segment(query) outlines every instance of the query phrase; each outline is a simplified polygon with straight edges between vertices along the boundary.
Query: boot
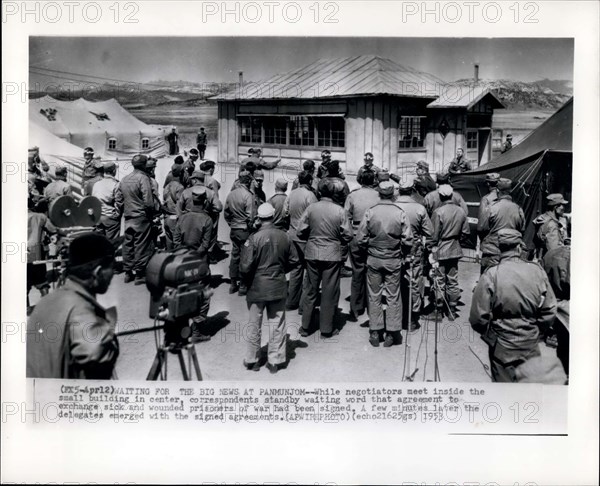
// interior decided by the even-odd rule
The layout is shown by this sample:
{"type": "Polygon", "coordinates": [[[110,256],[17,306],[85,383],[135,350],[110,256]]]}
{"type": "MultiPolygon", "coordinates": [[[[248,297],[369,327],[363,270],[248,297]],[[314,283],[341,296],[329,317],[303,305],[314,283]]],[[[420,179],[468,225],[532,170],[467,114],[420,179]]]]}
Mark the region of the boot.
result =
{"type": "Polygon", "coordinates": [[[202,321],[196,321],[192,323],[191,330],[192,330],[190,340],[192,343],[205,342],[210,340],[211,338],[210,336],[202,334],[200,330],[201,328],[202,321]]]}
{"type": "Polygon", "coordinates": [[[380,339],[380,332],[378,331],[371,331],[370,334],[369,340],[370,344],[374,347],[379,347],[380,339]]]}
{"type": "Polygon", "coordinates": [[[246,285],[244,284],[240,284],[239,287],[238,294],[239,296],[243,296],[247,295],[247,290],[248,290],[246,285]]]}
{"type": "Polygon", "coordinates": [[[233,294],[239,291],[239,281],[236,280],[232,280],[229,290],[229,294],[233,294]]]}
{"type": "Polygon", "coordinates": [[[127,272],[124,278],[124,283],[129,283],[135,280],[135,277],[133,273],[131,272],[127,272]]]}
{"type": "Polygon", "coordinates": [[[409,332],[414,332],[420,329],[421,325],[419,319],[419,315],[415,313],[413,313],[409,327],[409,332]]]}

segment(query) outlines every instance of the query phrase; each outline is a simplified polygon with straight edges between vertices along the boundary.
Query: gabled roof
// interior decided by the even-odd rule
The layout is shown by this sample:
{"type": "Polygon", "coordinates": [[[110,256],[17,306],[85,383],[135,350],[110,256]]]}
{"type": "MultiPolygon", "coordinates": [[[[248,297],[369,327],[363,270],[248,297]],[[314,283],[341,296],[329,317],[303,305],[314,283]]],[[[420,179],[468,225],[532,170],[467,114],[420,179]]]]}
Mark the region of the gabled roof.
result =
{"type": "Polygon", "coordinates": [[[470,171],[465,174],[475,174],[486,173],[524,161],[531,158],[538,157],[544,152],[572,152],[573,124],[573,97],[555,113],[513,148],[474,170],[470,171]]]}
{"type": "Polygon", "coordinates": [[[485,99],[490,102],[493,108],[505,108],[504,104],[501,102],[491,89],[480,86],[466,85],[448,84],[441,90],[439,98],[428,104],[428,108],[463,108],[470,109],[479,102],[485,99]]]}
{"type": "Polygon", "coordinates": [[[410,67],[401,65],[391,60],[372,55],[357,56],[331,59],[320,59],[304,67],[281,74],[278,74],[257,83],[248,83],[229,92],[213,97],[213,99],[227,100],[274,99],[303,99],[343,97],[366,95],[388,95],[436,99],[442,86],[446,84],[443,80],[430,74],[418,71],[410,67]]]}

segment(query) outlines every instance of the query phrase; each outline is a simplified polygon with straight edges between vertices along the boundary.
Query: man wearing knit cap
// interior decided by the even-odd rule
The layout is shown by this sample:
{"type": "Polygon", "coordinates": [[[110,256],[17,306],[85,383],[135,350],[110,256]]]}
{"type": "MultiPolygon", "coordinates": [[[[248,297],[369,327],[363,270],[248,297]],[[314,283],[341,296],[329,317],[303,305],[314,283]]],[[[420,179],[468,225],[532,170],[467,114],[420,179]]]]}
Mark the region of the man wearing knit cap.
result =
{"type": "MultiPolygon", "coordinates": [[[[177,221],[173,234],[173,241],[175,249],[185,248],[189,251],[194,253],[208,264],[208,252],[210,245],[212,229],[213,224],[210,217],[206,212],[206,200],[208,189],[202,186],[197,185],[190,188],[192,206],[189,211],[183,213],[177,221]]],[[[202,334],[201,329],[206,320],[208,314],[210,303],[210,297],[208,292],[204,292],[201,297],[201,303],[198,315],[193,318],[191,327],[192,331],[191,340],[193,343],[211,340],[209,336],[202,334]]]]}
{"type": "Polygon", "coordinates": [[[356,237],[358,228],[367,210],[378,203],[380,199],[378,191],[374,188],[375,182],[375,172],[368,170],[362,172],[361,181],[361,187],[350,192],[345,204],[345,210],[352,224],[354,237],[349,246],[349,251],[352,268],[352,276],[350,302],[350,309],[349,320],[354,322],[358,320],[358,317],[364,313],[367,305],[366,270],[366,254],[358,245],[356,237]]]}
{"type": "Polygon", "coordinates": [[[67,181],[67,168],[63,166],[61,167],[57,167],[55,171],[55,180],[47,185],[44,189],[44,196],[48,201],[50,203],[55,200],[55,199],[64,195],[72,195],[72,190],[70,185],[67,181]]]}
{"type": "Polygon", "coordinates": [[[121,219],[122,215],[117,207],[116,200],[117,189],[120,182],[116,179],[117,165],[113,162],[107,162],[104,167],[104,171],[105,177],[94,185],[92,192],[92,196],[98,198],[101,203],[101,217],[97,229],[101,234],[106,236],[113,244],[117,248],[120,244],[122,240],[120,236],[121,228],[121,219]]]}
{"type": "MultiPolygon", "coordinates": [[[[433,227],[431,221],[423,205],[420,204],[412,197],[415,181],[409,177],[399,184],[399,195],[396,199],[395,204],[403,209],[409,221],[413,237],[413,243],[409,260],[405,266],[405,273],[407,278],[411,283],[411,298],[412,302],[411,315],[411,322],[407,324],[410,331],[416,330],[420,327],[419,318],[422,308],[424,289],[423,271],[425,254],[431,249],[433,227]]],[[[408,288],[404,287],[402,293],[404,316],[408,315],[408,288]]]]}
{"type": "Polygon", "coordinates": [[[498,264],[500,257],[500,250],[498,244],[498,232],[503,229],[512,229],[523,233],[525,229],[525,219],[523,211],[520,206],[513,202],[510,193],[512,188],[512,184],[511,180],[504,178],[500,178],[497,184],[497,200],[490,205],[488,209],[483,214],[478,223],[478,231],[482,239],[480,248],[482,253],[481,264],[481,274],[490,267],[498,264]]]}
{"type": "Polygon", "coordinates": [[[414,182],[414,188],[415,192],[417,192],[419,196],[424,198],[428,194],[436,189],[436,184],[429,173],[429,164],[424,161],[418,161],[416,168],[416,174],[417,176],[414,182]]]}
{"type": "Polygon", "coordinates": [[[96,233],[87,233],[74,238],[70,245],[67,268],[67,278],[65,284],[41,299],[29,319],[27,325],[27,357],[26,376],[32,378],[111,379],[120,348],[115,334],[116,313],[106,309],[96,300],[96,295],[105,293],[108,289],[113,276],[114,248],[108,239],[96,233]]]}
{"type": "Polygon", "coordinates": [[[181,180],[183,172],[183,168],[182,164],[174,164],[171,169],[172,180],[163,188],[163,209],[165,217],[164,224],[164,228],[166,239],[167,250],[170,251],[174,249],[173,235],[177,222],[178,215],[177,210],[177,204],[185,188],[181,180]]]}
{"type": "MultiPolygon", "coordinates": [[[[482,220],[486,211],[488,210],[491,204],[498,200],[498,191],[497,186],[499,181],[501,177],[499,173],[488,173],[485,177],[485,181],[488,188],[488,193],[482,197],[480,203],[478,213],[478,221],[482,220]]],[[[483,236],[479,233],[480,239],[483,239],[483,236]]],[[[480,233],[479,227],[477,232],[480,233]]]]}
{"type": "Polygon", "coordinates": [[[334,326],[334,319],[337,309],[340,291],[340,275],[344,259],[344,250],[353,237],[352,227],[346,213],[341,205],[333,200],[339,186],[328,177],[319,182],[320,201],[309,206],[303,214],[298,226],[297,235],[300,240],[306,241],[305,254],[307,269],[307,284],[306,291],[303,296],[302,325],[299,331],[300,335],[307,336],[310,330],[320,284],[321,288],[320,329],[322,337],[328,338],[339,332],[334,326]]]}
{"type": "Polygon", "coordinates": [[[460,241],[468,236],[470,232],[466,214],[461,208],[452,202],[453,188],[449,185],[441,185],[438,190],[442,205],[433,212],[432,221],[433,227],[431,259],[434,271],[436,307],[440,310],[447,313],[452,320],[457,315],[457,304],[460,297],[460,289],[458,281],[458,261],[463,255],[460,241]]]}
{"type": "Polygon", "coordinates": [[[565,208],[569,201],[565,200],[562,194],[555,193],[547,195],[546,203],[548,210],[543,214],[537,217],[533,222],[536,228],[536,236],[535,243],[538,250],[538,256],[542,257],[550,250],[564,245],[566,240],[568,239],[567,222],[564,216],[565,212],[565,208]]]}
{"type": "MultiPolygon", "coordinates": [[[[540,353],[539,345],[540,333],[552,323],[556,314],[556,299],[545,272],[538,264],[525,261],[520,258],[521,233],[514,229],[503,229],[498,232],[498,242],[501,253],[500,263],[488,269],[480,278],[473,295],[469,320],[474,330],[480,334],[489,347],[489,355],[493,382],[519,382],[523,375],[518,369],[531,360],[539,361],[540,353]]],[[[554,373],[548,373],[537,377],[535,381],[544,383],[553,382],[554,373]]]]}
{"type": "Polygon", "coordinates": [[[263,203],[258,208],[257,213],[260,223],[260,228],[245,241],[241,254],[240,273],[248,289],[246,298],[250,316],[247,335],[247,352],[244,364],[248,370],[258,371],[260,366],[261,332],[264,314],[266,313],[266,328],[268,332],[268,359],[267,366],[271,373],[275,373],[284,366],[287,360],[286,351],[287,334],[286,330],[285,307],[287,292],[286,273],[299,264],[299,261],[290,237],[283,231],[274,227],[273,220],[276,210],[268,203],[263,203]]]}
{"type": "Polygon", "coordinates": [[[384,347],[402,343],[402,303],[400,294],[402,277],[402,258],[409,254],[413,239],[409,221],[404,211],[394,203],[394,184],[390,181],[382,181],[378,187],[380,202],[367,210],[358,228],[356,237],[358,246],[368,253],[366,265],[367,269],[368,306],[370,335],[369,341],[372,346],[378,347],[385,331],[384,347]],[[384,321],[382,298],[385,294],[387,304],[386,317],[384,321]]]}
{"type": "Polygon", "coordinates": [[[287,193],[288,183],[286,179],[282,178],[278,178],[275,182],[275,194],[269,199],[268,203],[274,208],[275,212],[273,219],[273,225],[277,228],[287,232],[289,226],[289,216],[285,212],[285,206],[287,199],[287,193]]]}
{"type": "Polygon", "coordinates": [[[308,171],[303,171],[298,174],[299,187],[292,190],[285,203],[284,212],[289,219],[290,225],[288,233],[293,243],[300,260],[300,265],[296,266],[290,273],[290,277],[286,307],[287,310],[303,309],[303,298],[305,294],[302,290],[306,283],[305,274],[306,262],[304,256],[304,252],[306,243],[299,238],[297,234],[301,219],[306,209],[312,204],[317,202],[316,195],[312,188],[313,174],[308,171]]]}
{"type": "Polygon", "coordinates": [[[118,186],[115,196],[115,205],[120,214],[123,214],[125,230],[123,248],[123,266],[126,273],[125,278],[125,284],[135,279],[135,285],[141,285],[145,283],[145,273],[146,267],[154,251],[154,242],[152,238],[152,222],[156,214],[155,204],[151,179],[145,171],[148,157],[142,154],[138,154],[132,158],[133,172],[124,177],[118,186]]]}
{"type": "Polygon", "coordinates": [[[242,282],[239,267],[241,250],[243,245],[249,237],[251,233],[255,228],[255,221],[257,206],[255,197],[250,188],[253,180],[250,174],[244,174],[239,176],[239,186],[230,192],[227,197],[224,210],[224,217],[230,228],[230,238],[232,245],[229,268],[230,284],[229,293],[232,294],[236,292],[240,295],[246,295],[247,291],[246,285],[242,282]]]}
{"type": "Polygon", "coordinates": [[[83,196],[91,196],[93,189],[94,185],[99,181],[103,179],[104,175],[104,165],[102,161],[98,159],[99,160],[94,160],[92,167],[93,167],[95,171],[95,175],[91,178],[83,182],[83,196]]]}
{"type": "MultiPolygon", "coordinates": [[[[434,211],[443,204],[439,195],[439,190],[436,189],[426,195],[423,201],[423,205],[424,205],[430,218],[432,217],[434,211]]],[[[459,192],[453,190],[451,198],[452,202],[460,207],[467,216],[468,214],[468,206],[459,192]]],[[[438,173],[436,177],[438,188],[443,185],[451,185],[449,181],[449,173],[438,173]]]]}

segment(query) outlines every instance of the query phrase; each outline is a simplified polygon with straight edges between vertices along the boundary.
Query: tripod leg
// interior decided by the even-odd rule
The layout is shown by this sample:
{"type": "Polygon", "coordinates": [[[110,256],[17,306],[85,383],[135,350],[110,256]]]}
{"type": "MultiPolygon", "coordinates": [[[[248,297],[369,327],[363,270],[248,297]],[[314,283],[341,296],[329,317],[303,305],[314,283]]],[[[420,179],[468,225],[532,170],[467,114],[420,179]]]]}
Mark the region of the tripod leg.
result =
{"type": "Polygon", "coordinates": [[[166,357],[163,349],[158,349],[156,354],[152,365],[147,376],[146,380],[151,381],[156,381],[162,369],[163,361],[166,357]]]}
{"type": "Polygon", "coordinates": [[[191,346],[188,350],[188,352],[191,357],[192,362],[194,367],[198,382],[199,381],[203,381],[203,380],[198,360],[197,355],[195,348],[195,346],[191,346]]]}
{"type": "Polygon", "coordinates": [[[188,381],[190,380],[183,356],[181,348],[180,348],[175,351],[177,355],[180,365],[182,373],[183,379],[183,380],[188,381]]]}

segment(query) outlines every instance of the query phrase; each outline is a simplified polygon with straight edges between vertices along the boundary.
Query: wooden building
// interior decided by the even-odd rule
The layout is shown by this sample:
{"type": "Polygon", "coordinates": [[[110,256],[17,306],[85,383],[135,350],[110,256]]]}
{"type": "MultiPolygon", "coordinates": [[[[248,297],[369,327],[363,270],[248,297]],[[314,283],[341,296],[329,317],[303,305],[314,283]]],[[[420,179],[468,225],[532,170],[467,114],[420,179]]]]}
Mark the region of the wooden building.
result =
{"type": "Polygon", "coordinates": [[[452,85],[436,77],[376,56],[357,56],[345,58],[319,60],[305,67],[272,77],[259,83],[240,83],[237,89],[218,96],[218,162],[236,162],[247,156],[248,148],[261,146],[265,160],[282,158],[284,164],[298,168],[305,159],[320,160],[320,150],[330,149],[333,158],[341,161],[346,171],[353,174],[362,165],[365,152],[373,152],[376,165],[397,172],[413,168],[417,161],[426,159],[432,172],[446,168],[459,147],[463,147],[474,167],[490,161],[492,150],[491,122],[494,109],[504,107],[493,93],[480,87],[452,85]]]}

